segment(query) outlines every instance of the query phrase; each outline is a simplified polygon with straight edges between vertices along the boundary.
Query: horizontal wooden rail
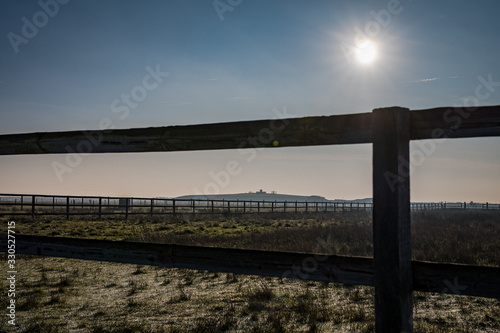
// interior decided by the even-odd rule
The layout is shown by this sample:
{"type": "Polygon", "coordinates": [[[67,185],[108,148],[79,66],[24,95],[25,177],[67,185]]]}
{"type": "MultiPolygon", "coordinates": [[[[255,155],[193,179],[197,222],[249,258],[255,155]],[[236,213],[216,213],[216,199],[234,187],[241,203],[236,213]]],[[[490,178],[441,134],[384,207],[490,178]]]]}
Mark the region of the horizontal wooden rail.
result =
{"type": "Polygon", "coordinates": [[[444,107],[421,110],[410,111],[410,140],[450,138],[462,138],[477,137],[500,136],[500,105],[495,106],[469,107],[444,107]]]}
{"type": "MultiPolygon", "coordinates": [[[[315,257],[310,254],[221,248],[188,246],[169,244],[140,243],[134,242],[36,236],[16,235],[16,253],[25,254],[93,260],[144,265],[184,268],[220,272],[230,272],[240,274],[286,277],[294,278],[298,277],[293,267],[301,267],[302,263],[309,263],[315,257]]],[[[318,265],[317,269],[313,271],[302,272],[308,280],[326,281],[362,285],[373,285],[373,273],[372,260],[368,258],[357,258],[334,256],[329,256],[326,260],[316,261],[318,265]]],[[[6,243],[7,235],[0,235],[1,241],[1,251],[6,252],[6,243]]]]}
{"type": "MultiPolygon", "coordinates": [[[[323,145],[372,143],[372,113],[342,115],[249,121],[195,125],[124,129],[58,132],[18,134],[0,135],[0,155],[31,154],[56,154],[76,152],[86,153],[158,152],[248,148],[263,147],[285,147],[323,145]]],[[[446,107],[414,111],[410,112],[410,140],[428,139],[500,136],[500,105],[474,108],[456,108],[446,107]]]]}
{"type": "Polygon", "coordinates": [[[475,296],[491,298],[500,298],[500,267],[496,267],[456,264],[415,261],[412,261],[413,279],[413,289],[418,291],[475,296]]]}
{"type": "Polygon", "coordinates": [[[283,146],[300,146],[330,144],[361,143],[371,142],[371,113],[343,115],[325,117],[312,117],[288,119],[280,119],[194,125],[130,129],[59,132],[3,135],[0,136],[0,155],[64,153],[82,151],[95,153],[126,152],[150,152],[231,149],[246,148],[283,146]]]}
{"type": "MultiPolygon", "coordinates": [[[[348,284],[374,286],[373,259],[368,258],[313,254],[221,248],[130,242],[36,236],[16,235],[16,253],[23,254],[58,257],[155,266],[172,267],[243,274],[295,278],[348,284]]],[[[413,261],[413,290],[494,298],[500,298],[500,267],[490,267],[450,264],[445,264],[413,261]]],[[[6,235],[0,235],[2,252],[7,252],[6,235]]]]}

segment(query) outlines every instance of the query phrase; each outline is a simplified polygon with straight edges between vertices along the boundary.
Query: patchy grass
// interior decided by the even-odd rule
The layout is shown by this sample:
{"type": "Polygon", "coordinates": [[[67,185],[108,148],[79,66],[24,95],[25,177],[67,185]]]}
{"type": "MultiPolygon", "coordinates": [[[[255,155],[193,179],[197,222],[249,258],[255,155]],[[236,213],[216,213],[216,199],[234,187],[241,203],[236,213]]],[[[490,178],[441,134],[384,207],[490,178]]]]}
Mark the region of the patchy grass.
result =
{"type": "MultiPolygon", "coordinates": [[[[78,260],[17,255],[18,280],[16,290],[18,332],[181,332],[374,332],[374,288],[353,286],[276,278],[250,276],[181,269],[174,269],[78,260]]],[[[205,221],[195,218],[188,220],[131,221],[119,224],[112,221],[87,221],[87,228],[79,221],[25,221],[16,225],[24,233],[51,234],[53,230],[59,230],[61,236],[79,237],[74,232],[83,232],[85,237],[218,246],[370,256],[372,251],[371,236],[371,221],[368,213],[315,216],[295,216],[291,219],[262,219],[220,217],[211,221],[205,221]],[[83,230],[72,231],[73,222],[83,230]]],[[[413,213],[413,255],[414,259],[500,266],[500,214],[488,212],[436,212],[413,213]]],[[[500,332],[500,300],[415,292],[414,297],[414,332],[500,332]]],[[[7,280],[1,280],[0,305],[7,306],[7,280]]],[[[12,332],[5,321],[0,321],[0,331],[12,332]]]]}
{"type": "Polygon", "coordinates": [[[460,211],[442,212],[425,211],[414,215],[412,226],[412,235],[413,239],[412,250],[414,259],[441,262],[471,264],[489,266],[500,266],[500,211],[460,211]]]}
{"type": "Polygon", "coordinates": [[[125,221],[113,219],[107,220],[72,220],[68,221],[43,218],[16,220],[16,231],[21,234],[48,236],[119,240],[132,240],[145,241],[152,240],[153,235],[160,241],[166,242],[172,239],[180,239],[203,235],[208,237],[229,236],[237,236],[255,234],[265,234],[271,231],[281,231],[291,228],[299,228],[311,226],[327,225],[333,223],[365,221],[371,220],[369,213],[335,214],[332,221],[332,215],[313,214],[259,215],[245,215],[231,216],[217,215],[211,216],[189,215],[157,217],[152,219],[131,218],[125,221]]]}
{"type": "MultiPolygon", "coordinates": [[[[19,283],[18,288],[21,292],[17,297],[20,306],[17,310],[18,332],[235,332],[374,332],[373,288],[360,286],[356,287],[307,281],[239,275],[229,284],[227,274],[215,275],[209,272],[151,267],[144,267],[144,273],[135,276],[136,265],[130,265],[55,258],[38,258],[24,256],[18,260],[18,271],[23,273],[25,279],[19,283]],[[79,267],[80,276],[72,280],[71,284],[62,291],[56,286],[57,274],[65,273],[79,267]],[[41,267],[52,270],[47,282],[41,282],[41,267]],[[191,284],[186,285],[186,280],[192,280],[191,284]]],[[[415,292],[415,332],[450,332],[454,331],[479,332],[496,332],[500,330],[500,300],[415,292]]],[[[4,321],[0,330],[9,330],[4,321]]],[[[2,295],[6,290],[6,284],[2,281],[2,295]]]]}

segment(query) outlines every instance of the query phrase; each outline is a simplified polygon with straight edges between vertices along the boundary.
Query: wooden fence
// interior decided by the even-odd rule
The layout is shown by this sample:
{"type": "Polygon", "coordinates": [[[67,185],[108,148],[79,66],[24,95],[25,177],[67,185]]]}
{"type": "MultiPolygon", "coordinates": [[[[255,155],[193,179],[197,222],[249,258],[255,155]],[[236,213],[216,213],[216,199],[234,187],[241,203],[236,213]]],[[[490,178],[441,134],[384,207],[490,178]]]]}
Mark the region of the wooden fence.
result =
{"type": "MultiPolygon", "coordinates": [[[[21,194],[6,194],[0,193],[0,216],[10,217],[25,216],[34,218],[40,216],[63,216],[69,220],[71,216],[94,216],[98,218],[107,217],[126,218],[136,215],[160,216],[171,215],[200,214],[244,214],[277,213],[329,213],[371,211],[373,207],[372,202],[324,201],[273,201],[208,199],[204,200],[198,199],[152,198],[122,197],[72,196],[21,194]]],[[[500,210],[500,204],[484,203],[411,203],[411,211],[452,209],[459,210],[500,210]]]]}
{"type": "MultiPolygon", "coordinates": [[[[413,332],[413,313],[412,291],[419,290],[498,298],[500,294],[500,268],[462,265],[428,263],[411,261],[410,212],[410,163],[409,140],[500,136],[500,105],[474,108],[442,108],[414,111],[397,107],[376,109],[371,113],[213,124],[121,130],[19,134],[0,136],[0,155],[66,153],[70,151],[89,153],[171,151],[267,147],[273,149],[280,147],[365,143],[373,143],[373,203],[374,259],[332,256],[318,264],[317,268],[309,273],[308,279],[375,286],[376,332],[413,332]],[[264,130],[272,140],[262,139],[264,130]]],[[[227,249],[44,237],[17,235],[16,248],[19,253],[176,267],[287,277],[296,277],[290,269],[305,262],[312,254],[227,249]]],[[[6,235],[1,235],[1,250],[7,252],[6,235]]]]}

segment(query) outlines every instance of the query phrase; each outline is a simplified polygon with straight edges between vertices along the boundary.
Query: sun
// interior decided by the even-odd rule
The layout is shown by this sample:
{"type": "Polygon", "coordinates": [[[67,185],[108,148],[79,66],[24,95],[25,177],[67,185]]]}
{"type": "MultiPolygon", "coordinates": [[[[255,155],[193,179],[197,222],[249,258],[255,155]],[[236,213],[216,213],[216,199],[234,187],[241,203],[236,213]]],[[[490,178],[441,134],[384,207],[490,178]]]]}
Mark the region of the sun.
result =
{"type": "Polygon", "coordinates": [[[374,61],[377,57],[377,50],[376,46],[373,42],[367,41],[358,46],[356,50],[356,57],[359,62],[365,64],[369,64],[374,62],[374,61]]]}

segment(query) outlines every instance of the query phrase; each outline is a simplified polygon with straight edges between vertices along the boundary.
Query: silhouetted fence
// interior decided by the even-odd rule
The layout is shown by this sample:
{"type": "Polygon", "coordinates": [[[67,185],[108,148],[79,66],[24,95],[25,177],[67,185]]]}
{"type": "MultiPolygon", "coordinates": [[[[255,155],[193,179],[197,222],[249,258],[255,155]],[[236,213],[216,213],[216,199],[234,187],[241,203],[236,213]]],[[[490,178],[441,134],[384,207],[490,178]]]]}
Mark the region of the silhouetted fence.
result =
{"type": "MultiPolygon", "coordinates": [[[[99,218],[115,216],[121,218],[136,215],[145,215],[154,216],[184,214],[248,214],[271,213],[329,213],[348,212],[371,211],[373,206],[371,202],[325,201],[282,201],[232,200],[155,198],[113,197],[70,196],[20,194],[0,194],[0,216],[65,216],[68,220],[72,216],[94,216],[99,218]]],[[[415,211],[424,210],[452,209],[465,210],[463,209],[500,210],[500,204],[480,203],[467,203],[411,203],[411,209],[415,211]]]]}

